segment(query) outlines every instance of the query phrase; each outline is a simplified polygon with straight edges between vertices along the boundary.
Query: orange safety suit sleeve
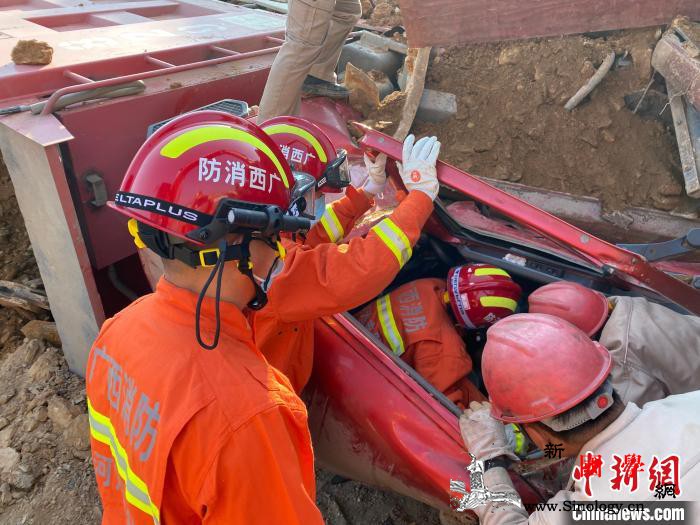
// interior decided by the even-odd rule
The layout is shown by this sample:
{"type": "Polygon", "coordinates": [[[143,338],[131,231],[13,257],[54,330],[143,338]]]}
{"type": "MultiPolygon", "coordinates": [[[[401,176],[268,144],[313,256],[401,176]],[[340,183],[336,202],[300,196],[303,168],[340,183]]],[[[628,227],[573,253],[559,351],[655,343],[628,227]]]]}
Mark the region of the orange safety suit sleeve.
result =
{"type": "Polygon", "coordinates": [[[419,191],[412,191],[399,205],[390,216],[377,223],[364,238],[356,238],[339,245],[324,243],[315,247],[301,246],[289,252],[285,261],[284,270],[275,278],[268,295],[269,302],[267,307],[273,309],[278,319],[285,322],[304,321],[345,311],[358,306],[376,297],[389,285],[400,269],[409,259],[423,227],[433,210],[433,203],[427,195],[419,191]]]}
{"type": "Polygon", "coordinates": [[[472,370],[472,364],[471,359],[467,353],[463,341],[455,331],[454,337],[447,335],[442,341],[422,340],[415,343],[412,350],[413,356],[413,368],[430,383],[443,393],[452,401],[463,406],[464,394],[461,383],[472,370]]]}
{"type": "Polygon", "coordinates": [[[343,239],[352,229],[356,221],[372,207],[371,197],[361,189],[357,190],[353,186],[349,186],[342,198],[328,204],[321,218],[311,229],[308,233],[304,244],[313,247],[323,243],[336,243],[343,239]]]}
{"type": "Polygon", "coordinates": [[[292,525],[323,524],[323,518],[315,503],[315,482],[313,466],[313,453],[308,445],[310,441],[305,414],[283,406],[276,406],[258,414],[232,433],[216,456],[204,480],[199,499],[204,517],[202,523],[212,525],[266,523],[292,525]],[[303,419],[302,424],[289,424],[295,419],[303,419]]]}

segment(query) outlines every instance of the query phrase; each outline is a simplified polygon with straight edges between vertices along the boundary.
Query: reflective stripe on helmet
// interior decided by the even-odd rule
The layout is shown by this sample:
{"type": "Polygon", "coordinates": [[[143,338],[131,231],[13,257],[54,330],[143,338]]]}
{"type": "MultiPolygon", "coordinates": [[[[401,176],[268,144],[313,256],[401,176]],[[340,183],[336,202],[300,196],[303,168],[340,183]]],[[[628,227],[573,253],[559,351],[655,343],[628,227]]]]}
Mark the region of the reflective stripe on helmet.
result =
{"type": "Polygon", "coordinates": [[[490,276],[497,275],[504,276],[510,279],[510,275],[504,270],[499,268],[493,267],[483,267],[479,268],[476,268],[474,272],[474,276],[490,276]]]}
{"type": "Polygon", "coordinates": [[[455,269],[450,281],[450,290],[458,313],[464,326],[472,329],[476,328],[474,324],[468,316],[467,311],[469,308],[469,304],[464,301],[459,289],[460,274],[463,268],[460,266],[455,269]]]}
{"type": "Polygon", "coordinates": [[[304,139],[311,144],[317,155],[317,158],[322,162],[327,162],[328,158],[319,141],[309,132],[301,128],[287,124],[277,124],[262,128],[268,135],[282,134],[285,133],[292,134],[304,139]]]}
{"type": "Polygon", "coordinates": [[[177,158],[189,150],[195,147],[208,142],[219,140],[231,140],[244,142],[254,147],[264,153],[276,167],[282,179],[285,188],[289,188],[289,183],[286,172],[282,164],[267,144],[249,132],[233,128],[228,126],[214,125],[198,128],[187,131],[177,136],[170,141],[160,150],[160,154],[165,157],[172,158],[177,158]]]}
{"type": "Polygon", "coordinates": [[[378,315],[383,334],[385,339],[388,343],[392,351],[395,355],[400,356],[405,352],[404,342],[398,330],[393,314],[390,298],[388,295],[379,298],[376,302],[378,315]]]}
{"type": "Polygon", "coordinates": [[[405,234],[402,232],[390,218],[386,218],[372,228],[372,229],[395,255],[400,267],[403,267],[410,258],[412,254],[412,249],[409,241],[405,234]]]}
{"type": "Polygon", "coordinates": [[[155,524],[159,524],[159,509],[151,500],[146,483],[137,476],[130,468],[127,453],[119,441],[114,428],[109,418],[95,410],[89,399],[87,399],[90,433],[95,440],[108,446],[113,457],[116,469],[124,484],[125,490],[125,498],[130,504],[152,517],[155,524]]]}
{"type": "Polygon", "coordinates": [[[331,203],[326,206],[325,211],[320,220],[321,225],[323,226],[324,230],[330,241],[330,242],[335,243],[345,236],[345,232],[335,212],[331,203]]]}
{"type": "Polygon", "coordinates": [[[483,296],[479,298],[480,304],[484,307],[496,307],[508,309],[514,312],[517,307],[517,302],[512,299],[504,297],[490,296],[483,296]]]}

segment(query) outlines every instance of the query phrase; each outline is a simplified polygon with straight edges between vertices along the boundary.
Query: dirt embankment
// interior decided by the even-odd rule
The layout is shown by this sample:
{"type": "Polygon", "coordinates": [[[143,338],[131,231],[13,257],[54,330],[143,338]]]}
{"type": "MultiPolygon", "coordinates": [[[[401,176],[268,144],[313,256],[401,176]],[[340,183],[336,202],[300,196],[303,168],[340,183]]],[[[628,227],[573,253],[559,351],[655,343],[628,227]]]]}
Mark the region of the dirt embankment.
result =
{"type": "MultiPolygon", "coordinates": [[[[651,59],[653,49],[661,33],[657,28],[620,31],[588,36],[580,35],[524,41],[468,45],[439,50],[429,68],[425,87],[453,93],[457,96],[458,112],[453,118],[438,124],[415,124],[415,134],[436,134],[443,143],[441,158],[461,169],[477,175],[560,191],[600,198],[607,210],[641,206],[677,213],[690,218],[698,218],[698,201],[685,196],[679,157],[672,128],[657,120],[643,118],[625,107],[624,96],[646,88],[652,74],[651,59]],[[563,106],[591,76],[611,50],[618,56],[615,66],[587,99],[570,113],[563,106]]],[[[395,0],[380,0],[373,9],[368,1],[364,14],[373,25],[389,27],[401,24],[401,13],[395,0]]],[[[368,123],[390,131],[400,116],[401,99],[394,94],[395,100],[385,100],[383,110],[368,115],[368,123]]]]}
{"type": "Polygon", "coordinates": [[[513,43],[477,45],[448,49],[434,61],[429,70],[427,87],[455,93],[458,98],[458,114],[443,125],[417,125],[418,133],[436,133],[444,144],[443,158],[460,168],[479,175],[598,198],[610,209],[641,206],[693,214],[698,204],[685,196],[675,139],[670,129],[659,121],[643,119],[625,107],[624,95],[643,89],[651,77],[651,54],[659,33],[652,29],[619,32],[606,38],[574,36],[513,43]],[[571,112],[564,110],[564,104],[588,79],[610,51],[629,56],[610,72],[587,100],[571,112]]]}

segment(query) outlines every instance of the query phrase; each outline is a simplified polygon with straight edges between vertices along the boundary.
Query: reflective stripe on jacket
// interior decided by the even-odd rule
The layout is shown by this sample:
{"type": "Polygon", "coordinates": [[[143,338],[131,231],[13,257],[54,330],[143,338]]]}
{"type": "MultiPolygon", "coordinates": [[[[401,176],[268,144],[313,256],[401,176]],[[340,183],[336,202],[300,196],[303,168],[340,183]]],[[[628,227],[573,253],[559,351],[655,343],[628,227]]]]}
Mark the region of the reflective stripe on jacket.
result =
{"type": "Polygon", "coordinates": [[[470,400],[481,400],[485,398],[466,378],[473,368],[464,342],[457,330],[443,299],[446,285],[442,279],[420,279],[403,285],[364,308],[357,315],[358,320],[391,349],[393,353],[409,364],[429,382],[454,402],[467,407],[470,400]]]}
{"type": "MultiPolygon", "coordinates": [[[[315,502],[313,458],[305,407],[282,374],[269,366],[254,346],[251,331],[241,312],[233,304],[221,302],[222,329],[218,348],[207,352],[196,343],[194,327],[196,295],[161,280],[155,292],[137,301],[105,323],[91,351],[86,374],[92,453],[99,493],[103,503],[103,524],[202,523],[323,523],[315,502]],[[270,494],[276,494],[276,505],[269,505],[270,494]]],[[[214,324],[214,300],[205,299],[202,310],[203,338],[211,338],[214,324]]]]}
{"type": "MultiPolygon", "coordinates": [[[[269,362],[289,377],[296,391],[300,392],[310,376],[313,360],[313,319],[346,311],[373,299],[387,287],[410,256],[412,247],[417,241],[423,226],[434,209],[432,202],[423,192],[413,191],[403,200],[390,216],[371,229],[364,238],[355,238],[346,243],[338,245],[330,243],[322,226],[317,225],[309,234],[304,244],[289,248],[283,272],[273,281],[268,297],[268,306],[253,315],[255,341],[269,362]]],[[[363,192],[348,188],[346,197],[332,204],[334,212],[341,222],[344,231],[349,232],[357,219],[368,209],[369,202],[363,192]],[[367,205],[363,206],[360,197],[367,205]]]]}

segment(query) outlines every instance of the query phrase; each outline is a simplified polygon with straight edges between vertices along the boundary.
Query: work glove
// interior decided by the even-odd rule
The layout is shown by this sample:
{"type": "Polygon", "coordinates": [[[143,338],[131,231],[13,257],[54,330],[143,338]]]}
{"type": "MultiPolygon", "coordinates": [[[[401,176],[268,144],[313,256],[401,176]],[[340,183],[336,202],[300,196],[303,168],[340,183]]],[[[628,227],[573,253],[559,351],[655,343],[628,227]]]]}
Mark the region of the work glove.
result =
{"type": "Polygon", "coordinates": [[[367,155],[364,155],[364,162],[368,172],[369,177],[363,188],[364,191],[372,195],[376,195],[383,192],[387,178],[385,169],[386,165],[387,157],[385,154],[379,154],[373,162],[367,155]]]}
{"type": "Polygon", "coordinates": [[[462,437],[469,452],[479,460],[483,461],[500,456],[505,456],[517,462],[518,458],[514,453],[512,447],[508,443],[503,423],[490,416],[491,406],[489,402],[482,402],[472,401],[460,418],[459,423],[462,437]]]}
{"type": "Polygon", "coordinates": [[[402,164],[400,172],[404,184],[409,192],[415,190],[422,191],[433,200],[438,196],[439,184],[437,179],[436,164],[441,145],[436,137],[424,137],[415,142],[415,138],[412,133],[406,139],[403,145],[402,164]]]}

